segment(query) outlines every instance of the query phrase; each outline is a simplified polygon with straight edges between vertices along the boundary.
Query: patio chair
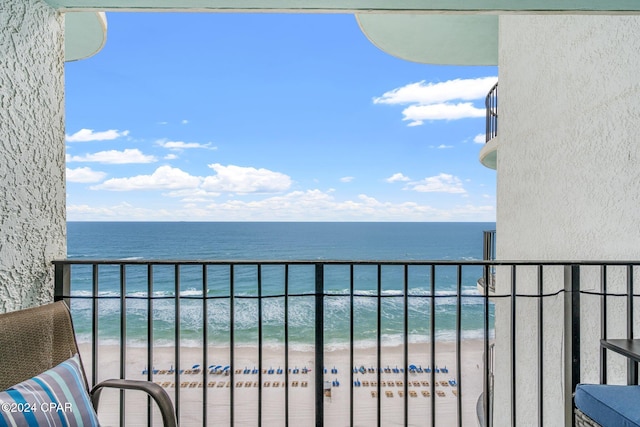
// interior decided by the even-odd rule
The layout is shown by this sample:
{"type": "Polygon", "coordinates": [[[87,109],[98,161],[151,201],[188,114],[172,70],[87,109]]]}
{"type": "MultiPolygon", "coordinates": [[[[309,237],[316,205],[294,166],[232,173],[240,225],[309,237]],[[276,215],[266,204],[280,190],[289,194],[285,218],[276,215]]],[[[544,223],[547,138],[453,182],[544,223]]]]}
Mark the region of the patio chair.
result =
{"type": "MultiPolygon", "coordinates": [[[[88,425],[94,422],[101,391],[105,388],[112,388],[144,391],[155,400],[160,409],[165,427],[177,426],[175,414],[171,400],[163,388],[152,382],[121,379],[106,380],[94,386],[90,391],[79,354],[69,310],[63,301],[4,314],[0,314],[0,389],[0,400],[3,404],[3,410],[0,417],[6,416],[5,406],[16,393],[20,398],[20,389],[28,394],[41,383],[55,387],[59,385],[67,393],[72,393],[73,406],[78,412],[74,416],[78,425],[88,425]],[[60,384],[50,385],[57,380],[60,384]]],[[[31,417],[36,416],[45,416],[47,411],[41,400],[37,400],[39,406],[32,406],[37,412],[22,415],[31,417]]],[[[43,396],[53,396],[52,389],[43,391],[37,399],[43,396]]],[[[40,419],[27,420],[29,425],[40,424],[40,419]]],[[[17,409],[25,409],[24,403],[17,409]]],[[[71,404],[66,400],[65,405],[71,404]]]]}
{"type": "Polygon", "coordinates": [[[637,403],[640,399],[640,386],[634,385],[627,386],[623,385],[579,384],[574,395],[575,411],[575,427],[616,427],[620,426],[629,427],[640,426],[640,408],[637,403]]]}

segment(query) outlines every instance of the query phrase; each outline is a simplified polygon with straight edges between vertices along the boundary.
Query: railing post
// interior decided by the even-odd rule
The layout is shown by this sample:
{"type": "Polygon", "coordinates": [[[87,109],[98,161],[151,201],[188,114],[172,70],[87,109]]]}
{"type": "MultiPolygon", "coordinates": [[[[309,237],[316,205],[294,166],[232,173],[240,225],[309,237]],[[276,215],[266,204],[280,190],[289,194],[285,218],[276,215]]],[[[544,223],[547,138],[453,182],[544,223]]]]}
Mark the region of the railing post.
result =
{"type": "Polygon", "coordinates": [[[565,388],[564,394],[565,404],[565,426],[574,426],[574,415],[573,394],[577,385],[580,381],[580,265],[569,265],[565,267],[565,289],[564,296],[565,314],[564,319],[565,335],[565,346],[564,350],[565,358],[564,380],[565,388]]]}
{"type": "MultiPolygon", "coordinates": [[[[632,340],[634,339],[634,294],[633,265],[627,265],[627,339],[632,340]]],[[[637,363],[630,359],[627,360],[627,385],[634,385],[638,384],[638,372],[637,363]]]]}
{"type": "Polygon", "coordinates": [[[315,408],[316,426],[319,427],[323,426],[324,404],[324,309],[324,265],[319,263],[315,265],[315,369],[315,408]]]}
{"type": "Polygon", "coordinates": [[[485,284],[483,300],[484,310],[484,355],[483,396],[483,412],[482,416],[483,422],[481,426],[486,427],[490,427],[493,425],[492,418],[492,397],[493,391],[490,380],[490,373],[493,374],[489,345],[489,338],[490,334],[489,325],[489,288],[487,284],[489,283],[490,267],[489,265],[483,265],[483,276],[485,280],[485,284]]]}
{"type": "Polygon", "coordinates": [[[55,262],[54,283],[54,302],[64,300],[68,307],[70,305],[70,298],[63,298],[70,295],[71,279],[71,265],[63,262],[55,262]]]}
{"type": "MultiPolygon", "coordinates": [[[[601,313],[601,339],[607,339],[608,336],[607,331],[607,266],[602,264],[601,269],[601,290],[600,288],[601,295],[600,299],[601,313]]],[[[600,384],[607,384],[607,350],[604,346],[600,346],[600,384]]]]}

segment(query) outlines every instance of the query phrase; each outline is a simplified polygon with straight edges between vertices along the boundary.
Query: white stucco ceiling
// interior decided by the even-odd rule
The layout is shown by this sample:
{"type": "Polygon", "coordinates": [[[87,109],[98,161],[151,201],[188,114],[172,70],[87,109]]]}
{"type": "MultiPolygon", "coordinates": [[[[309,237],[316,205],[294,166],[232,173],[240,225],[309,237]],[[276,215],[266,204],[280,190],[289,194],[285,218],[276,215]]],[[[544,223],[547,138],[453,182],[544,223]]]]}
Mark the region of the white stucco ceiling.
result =
{"type": "Polygon", "coordinates": [[[498,13],[585,13],[589,14],[610,13],[633,14],[640,13],[640,0],[399,0],[51,0],[44,0],[58,10],[68,12],[66,27],[66,61],[85,58],[99,51],[106,40],[106,21],[103,14],[89,13],[108,11],[164,11],[252,12],[355,13],[361,29],[371,42],[387,53],[406,60],[423,63],[459,65],[496,65],[498,54],[498,13]]]}
{"type": "Polygon", "coordinates": [[[100,12],[73,12],[64,14],[65,22],[65,61],[73,61],[89,57],[100,51],[106,42],[107,23],[105,14],[100,12]]]}
{"type": "Polygon", "coordinates": [[[420,63],[458,65],[498,65],[498,15],[462,15],[360,14],[356,16],[361,29],[371,42],[383,51],[402,59],[420,63]]]}
{"type": "Polygon", "coordinates": [[[481,12],[529,12],[533,13],[546,12],[584,12],[588,13],[599,12],[640,12],[640,1],[636,0],[192,0],[46,0],[52,7],[60,9],[95,10],[145,10],[149,11],[162,9],[181,10],[219,10],[252,11],[264,10],[277,11],[330,11],[350,13],[369,11],[418,11],[455,13],[466,12],[472,13],[481,12]]]}

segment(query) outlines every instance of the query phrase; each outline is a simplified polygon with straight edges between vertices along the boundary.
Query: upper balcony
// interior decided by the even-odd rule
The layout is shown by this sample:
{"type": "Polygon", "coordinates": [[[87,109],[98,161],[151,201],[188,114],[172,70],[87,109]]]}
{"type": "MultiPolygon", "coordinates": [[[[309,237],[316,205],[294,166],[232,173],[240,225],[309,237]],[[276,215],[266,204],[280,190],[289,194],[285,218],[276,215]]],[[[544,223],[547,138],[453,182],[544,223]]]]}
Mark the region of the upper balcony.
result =
{"type": "Polygon", "coordinates": [[[485,104],[486,106],[486,143],[480,152],[480,160],[483,165],[494,170],[497,168],[497,162],[498,140],[497,135],[498,113],[498,83],[496,83],[489,92],[486,98],[485,104]]]}
{"type": "MultiPolygon", "coordinates": [[[[488,261],[494,261],[496,258],[496,230],[487,230],[483,232],[483,260],[488,261]]],[[[495,266],[490,267],[490,268],[486,278],[484,276],[479,278],[477,283],[480,294],[485,294],[485,282],[489,284],[488,288],[490,294],[495,294],[495,266]]]]}

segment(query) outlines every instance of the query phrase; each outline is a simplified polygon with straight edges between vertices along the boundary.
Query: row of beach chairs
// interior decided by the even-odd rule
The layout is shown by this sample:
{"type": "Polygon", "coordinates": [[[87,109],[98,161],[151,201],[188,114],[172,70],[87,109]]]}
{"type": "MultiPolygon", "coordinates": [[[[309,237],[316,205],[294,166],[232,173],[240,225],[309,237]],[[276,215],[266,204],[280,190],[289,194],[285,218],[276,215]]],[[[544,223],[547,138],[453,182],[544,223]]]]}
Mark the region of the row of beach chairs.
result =
{"type": "MultiPolygon", "coordinates": [[[[213,388],[229,388],[231,384],[230,381],[209,381],[206,387],[213,388]]],[[[183,381],[180,385],[181,388],[203,388],[204,386],[203,382],[189,381],[183,381]]],[[[258,381],[240,381],[236,383],[236,388],[246,387],[244,388],[253,387],[258,388],[258,381]]],[[[267,381],[263,383],[263,388],[274,387],[274,388],[285,387],[285,382],[275,381],[273,382],[267,381]]],[[[175,382],[165,381],[163,382],[155,382],[163,388],[175,388],[175,382]]],[[[300,381],[292,381],[291,387],[301,387],[305,388],[309,386],[307,381],[298,382],[300,381]]]]}
{"type": "MultiPolygon", "coordinates": [[[[230,366],[214,365],[210,365],[207,372],[211,375],[218,375],[229,376],[230,372],[230,366]]],[[[180,369],[180,375],[199,375],[203,372],[199,365],[195,365],[190,369],[180,369]]],[[[259,372],[258,368],[254,367],[251,369],[246,367],[243,369],[237,369],[233,372],[237,375],[243,374],[248,375],[257,375],[259,372]]],[[[172,365],[169,369],[159,369],[153,368],[152,371],[154,375],[173,375],[176,373],[172,365]]],[[[301,368],[296,367],[288,369],[290,374],[308,374],[311,370],[305,366],[306,367],[301,368]]],[[[271,374],[282,375],[285,371],[279,367],[277,369],[271,368],[263,369],[263,374],[273,375],[271,374]]],[[[149,370],[145,367],[140,374],[147,375],[149,370]]],[[[337,369],[331,369],[332,373],[337,373],[337,369]]]]}
{"type": "MultiPolygon", "coordinates": [[[[377,387],[377,381],[361,381],[358,379],[354,382],[354,386],[359,387],[377,387]]],[[[397,380],[395,381],[381,381],[381,387],[404,387],[404,382],[397,380]]],[[[457,382],[452,379],[447,381],[443,380],[434,382],[436,386],[449,387],[457,387],[457,382]]],[[[409,381],[407,386],[420,387],[429,387],[430,383],[427,381],[409,381]]]]}
{"type": "MultiPolygon", "coordinates": [[[[432,397],[430,391],[422,390],[421,395],[426,398],[432,397]]],[[[388,398],[394,398],[394,391],[385,391],[385,396],[388,398]]],[[[436,391],[437,396],[442,397],[446,397],[446,393],[440,389],[436,391]]],[[[418,393],[414,390],[409,391],[409,396],[414,398],[418,397],[418,393]]],[[[377,391],[371,391],[371,398],[378,398],[377,391]]],[[[404,391],[397,391],[399,397],[404,397],[404,391]]],[[[457,390],[452,390],[453,395],[457,397],[457,390]]]]}
{"type": "MultiPolygon", "coordinates": [[[[225,366],[219,365],[212,365],[207,368],[210,375],[223,375],[228,376],[231,368],[229,365],[225,366]]],[[[432,371],[430,367],[424,368],[421,366],[409,365],[409,373],[416,374],[423,373],[430,374],[432,371]]],[[[397,374],[404,373],[404,368],[386,366],[379,368],[380,373],[384,373],[389,374],[393,373],[397,374]]],[[[193,365],[192,369],[180,370],[180,375],[197,375],[202,373],[202,368],[198,365],[193,365]]],[[[259,373],[259,369],[254,366],[253,368],[246,367],[243,369],[235,369],[235,374],[255,375],[259,373]]],[[[376,374],[376,368],[372,367],[367,368],[361,366],[353,368],[353,373],[366,374],[376,374]]],[[[176,373],[172,365],[169,369],[152,369],[153,374],[158,375],[172,375],[176,373]]],[[[295,367],[289,369],[289,374],[307,374],[311,371],[306,366],[302,368],[295,367]]],[[[283,374],[284,370],[280,367],[275,369],[271,367],[267,369],[265,367],[262,373],[270,375],[274,374],[279,375],[283,374]]],[[[436,366],[433,372],[446,374],[450,371],[445,367],[440,369],[436,366]]],[[[330,369],[331,374],[337,374],[338,370],[335,366],[330,369]]],[[[145,367],[142,371],[142,375],[148,375],[148,369],[145,367]]],[[[324,368],[324,373],[328,373],[327,368],[324,368]]]]}
{"type": "MultiPolygon", "coordinates": [[[[203,388],[203,382],[191,381],[182,381],[180,387],[183,388],[203,388]]],[[[209,381],[207,387],[211,388],[215,387],[220,388],[230,387],[230,381],[209,381]]],[[[239,381],[235,384],[237,388],[244,387],[253,387],[257,388],[259,383],[256,381],[239,381]]],[[[273,388],[285,387],[285,382],[275,381],[265,381],[262,388],[275,387],[273,388]]],[[[381,387],[403,387],[404,383],[401,381],[381,381],[381,387]]],[[[430,383],[426,381],[414,381],[408,383],[408,386],[419,387],[429,387],[430,383]]],[[[308,381],[291,381],[291,387],[308,387],[308,381]]],[[[175,388],[175,382],[166,381],[162,382],[155,382],[165,388],[175,388]]],[[[373,381],[364,381],[358,386],[367,387],[377,387],[377,382],[373,381]]],[[[436,386],[449,387],[452,380],[448,381],[435,382],[436,386]]],[[[336,387],[340,385],[335,381],[331,385],[336,387]]],[[[422,391],[423,395],[430,392],[426,391],[422,391]]],[[[445,393],[438,389],[437,393],[445,393]]],[[[454,394],[457,394],[457,390],[453,389],[454,394]]],[[[414,391],[409,393],[415,393],[414,391]]]]}
{"type": "MultiPolygon", "coordinates": [[[[428,367],[423,369],[421,365],[417,366],[412,364],[408,368],[408,372],[412,374],[422,374],[420,373],[430,374],[433,372],[429,365],[428,367]]],[[[381,367],[378,369],[380,373],[385,373],[389,374],[392,373],[399,374],[404,373],[404,368],[396,366],[391,368],[388,364],[386,367],[381,367]]],[[[367,368],[363,365],[362,366],[353,368],[353,373],[367,374],[376,374],[377,370],[376,368],[372,366],[367,368]]],[[[437,365],[433,370],[435,373],[439,373],[448,374],[449,372],[448,367],[439,368],[437,365]]],[[[336,372],[337,374],[337,369],[333,368],[336,372]]],[[[326,368],[325,371],[326,374],[326,368]]]]}

